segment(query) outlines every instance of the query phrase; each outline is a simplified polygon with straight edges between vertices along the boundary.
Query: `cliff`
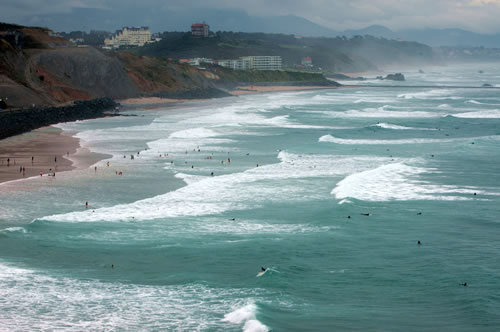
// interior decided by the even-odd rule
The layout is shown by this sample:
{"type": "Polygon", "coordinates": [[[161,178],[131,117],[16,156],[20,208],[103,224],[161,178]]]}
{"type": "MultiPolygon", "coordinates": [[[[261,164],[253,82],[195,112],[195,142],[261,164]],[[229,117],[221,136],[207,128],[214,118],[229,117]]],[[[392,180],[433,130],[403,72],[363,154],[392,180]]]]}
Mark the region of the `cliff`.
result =
{"type": "Polygon", "coordinates": [[[6,103],[8,108],[34,108],[68,104],[76,100],[88,100],[106,97],[114,99],[121,99],[145,96],[157,96],[179,98],[212,98],[228,96],[225,90],[243,84],[332,85],[320,74],[279,71],[260,72],[256,71],[237,71],[216,66],[200,69],[160,56],[140,55],[125,51],[104,51],[91,47],[76,47],[44,28],[24,27],[0,23],[0,80],[0,98],[6,103]]]}

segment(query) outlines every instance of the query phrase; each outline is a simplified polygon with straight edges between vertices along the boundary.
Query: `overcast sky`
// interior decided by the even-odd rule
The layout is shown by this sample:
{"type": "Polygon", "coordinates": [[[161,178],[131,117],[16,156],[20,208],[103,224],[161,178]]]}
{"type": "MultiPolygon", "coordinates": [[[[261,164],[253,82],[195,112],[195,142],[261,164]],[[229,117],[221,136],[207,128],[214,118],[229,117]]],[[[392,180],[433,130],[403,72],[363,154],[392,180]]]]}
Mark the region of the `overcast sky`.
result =
{"type": "Polygon", "coordinates": [[[260,16],[295,15],[332,29],[339,30],[362,28],[374,24],[383,25],[392,29],[421,28],[460,28],[483,33],[500,33],[500,0],[139,0],[1,0],[0,11],[0,21],[23,24],[28,24],[45,15],[70,12],[73,8],[99,8],[112,10],[116,8],[130,8],[132,12],[139,5],[164,12],[167,20],[169,13],[173,13],[177,10],[185,10],[191,8],[240,9],[246,11],[249,15],[260,16]]]}

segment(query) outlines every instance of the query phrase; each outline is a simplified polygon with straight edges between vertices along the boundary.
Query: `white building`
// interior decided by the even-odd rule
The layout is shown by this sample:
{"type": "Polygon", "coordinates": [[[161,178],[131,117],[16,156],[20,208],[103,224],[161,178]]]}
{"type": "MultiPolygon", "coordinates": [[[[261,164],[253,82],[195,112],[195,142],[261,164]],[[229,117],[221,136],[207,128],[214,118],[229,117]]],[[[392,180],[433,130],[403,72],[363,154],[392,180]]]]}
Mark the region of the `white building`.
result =
{"type": "Polygon", "coordinates": [[[280,56],[245,56],[238,59],[226,60],[218,60],[218,65],[220,66],[238,70],[282,70],[282,60],[280,56]]]}
{"type": "Polygon", "coordinates": [[[151,33],[148,27],[133,28],[125,27],[121,31],[117,31],[116,35],[113,35],[111,39],[107,39],[104,41],[105,45],[104,48],[109,49],[118,48],[124,46],[142,46],[147,43],[151,42],[151,33]]]}

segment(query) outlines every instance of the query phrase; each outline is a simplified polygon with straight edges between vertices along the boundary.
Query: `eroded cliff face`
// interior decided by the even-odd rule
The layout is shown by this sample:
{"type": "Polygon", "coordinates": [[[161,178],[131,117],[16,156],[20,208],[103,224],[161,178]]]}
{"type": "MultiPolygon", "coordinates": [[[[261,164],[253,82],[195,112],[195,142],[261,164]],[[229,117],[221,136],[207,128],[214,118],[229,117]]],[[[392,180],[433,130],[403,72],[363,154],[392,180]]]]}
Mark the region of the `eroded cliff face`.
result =
{"type": "Polygon", "coordinates": [[[79,99],[89,99],[107,96],[116,99],[139,96],[138,89],[125,71],[124,66],[118,59],[107,56],[94,48],[76,48],[72,47],[44,51],[30,57],[26,74],[32,88],[47,93],[58,102],[64,102],[79,99]]]}
{"type": "Polygon", "coordinates": [[[90,47],[75,47],[60,38],[49,36],[49,32],[43,29],[18,27],[24,34],[24,47],[17,47],[0,38],[0,98],[6,100],[10,108],[59,105],[78,100],[87,100],[104,97],[120,99],[151,95],[165,92],[169,93],[183,91],[214,88],[215,77],[208,76],[192,67],[175,63],[164,59],[134,55],[126,52],[106,52],[90,47]]]}

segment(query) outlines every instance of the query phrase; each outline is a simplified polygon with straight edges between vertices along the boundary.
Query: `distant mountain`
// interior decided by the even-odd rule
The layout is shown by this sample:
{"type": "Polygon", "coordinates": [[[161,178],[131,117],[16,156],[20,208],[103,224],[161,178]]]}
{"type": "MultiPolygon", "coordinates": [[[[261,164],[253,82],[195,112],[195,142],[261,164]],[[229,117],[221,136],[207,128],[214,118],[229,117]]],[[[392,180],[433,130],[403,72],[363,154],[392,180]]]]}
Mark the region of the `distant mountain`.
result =
{"type": "Polygon", "coordinates": [[[459,29],[425,29],[419,30],[413,29],[415,30],[403,30],[398,33],[407,40],[414,40],[422,42],[432,46],[456,46],[481,47],[479,46],[494,48],[500,48],[500,34],[481,34],[459,29]]]}
{"type": "Polygon", "coordinates": [[[383,26],[374,25],[363,29],[353,30],[347,30],[342,33],[347,36],[362,35],[369,35],[391,39],[411,41],[415,41],[435,47],[441,46],[468,47],[481,47],[500,48],[500,34],[492,34],[492,35],[476,33],[460,29],[410,29],[393,31],[383,26]]]}
{"type": "Polygon", "coordinates": [[[298,16],[268,16],[264,17],[250,16],[244,10],[203,8],[193,9],[181,9],[171,10],[154,8],[146,6],[138,6],[134,8],[116,8],[112,10],[95,8],[84,8],[74,9],[71,13],[38,15],[27,17],[21,22],[16,23],[40,26],[45,26],[57,31],[88,30],[99,30],[114,31],[124,26],[149,26],[154,32],[171,31],[189,31],[191,23],[204,21],[209,24],[212,31],[256,32],[294,34],[306,36],[318,36],[325,37],[367,35],[391,39],[420,42],[432,46],[459,46],[500,48],[500,34],[481,34],[459,29],[410,29],[395,31],[379,25],[374,25],[361,29],[352,29],[339,32],[320,25],[298,16]]]}
{"type": "Polygon", "coordinates": [[[173,31],[188,31],[192,23],[199,22],[207,22],[210,26],[210,30],[215,31],[256,32],[273,33],[296,34],[307,36],[335,36],[339,33],[300,17],[291,15],[267,17],[249,16],[244,10],[197,9],[168,11],[156,10],[146,7],[142,7],[131,10],[130,8],[109,10],[96,8],[78,8],[69,13],[40,15],[33,17],[28,17],[20,23],[29,25],[44,26],[56,31],[64,31],[68,32],[78,30],[86,31],[93,30],[99,30],[114,31],[125,26],[149,26],[154,32],[173,31]]]}
{"type": "Polygon", "coordinates": [[[360,29],[354,29],[346,30],[340,33],[341,34],[350,37],[358,35],[362,36],[367,35],[368,35],[390,39],[397,39],[397,34],[393,31],[389,29],[386,27],[378,25],[373,25],[368,27],[360,29]]]}

